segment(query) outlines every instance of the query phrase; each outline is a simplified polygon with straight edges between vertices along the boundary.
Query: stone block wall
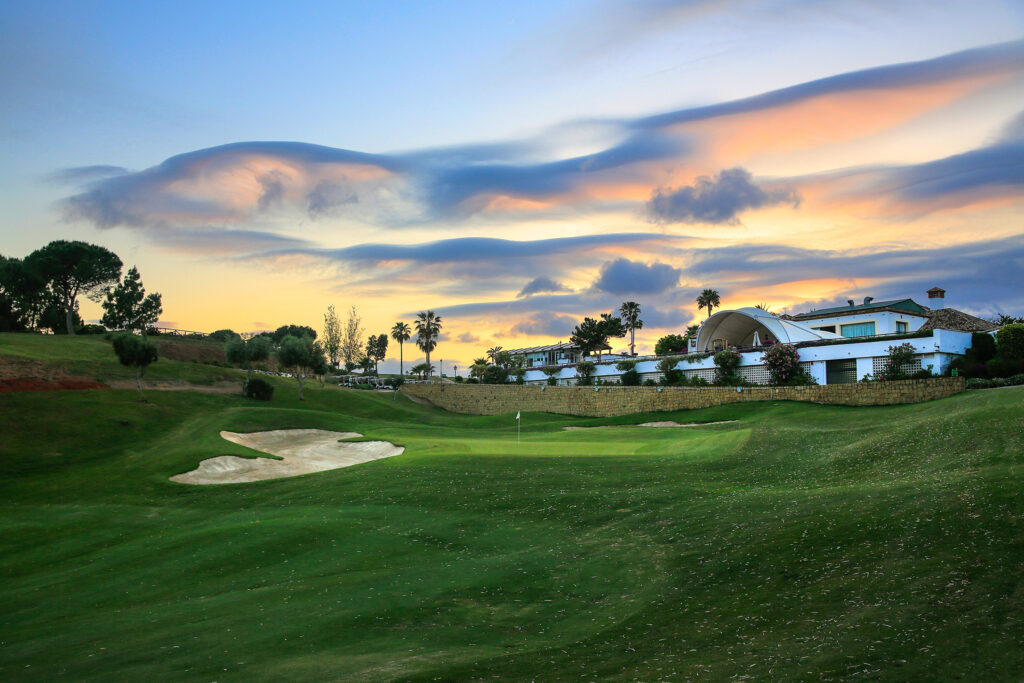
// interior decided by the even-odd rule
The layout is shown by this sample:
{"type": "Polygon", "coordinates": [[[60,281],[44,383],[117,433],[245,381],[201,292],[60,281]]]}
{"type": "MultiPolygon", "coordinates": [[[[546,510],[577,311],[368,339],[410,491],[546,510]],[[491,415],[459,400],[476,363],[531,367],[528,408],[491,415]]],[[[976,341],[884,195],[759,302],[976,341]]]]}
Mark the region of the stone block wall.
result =
{"type": "Polygon", "coordinates": [[[518,411],[559,413],[580,416],[614,416],[648,412],[685,410],[739,402],[790,400],[837,405],[866,406],[917,403],[945,397],[965,391],[964,377],[793,387],[744,387],[740,392],[734,387],[665,387],[659,392],[657,387],[593,387],[450,384],[406,384],[400,390],[416,400],[424,401],[451,412],[484,415],[510,414],[518,411]]]}

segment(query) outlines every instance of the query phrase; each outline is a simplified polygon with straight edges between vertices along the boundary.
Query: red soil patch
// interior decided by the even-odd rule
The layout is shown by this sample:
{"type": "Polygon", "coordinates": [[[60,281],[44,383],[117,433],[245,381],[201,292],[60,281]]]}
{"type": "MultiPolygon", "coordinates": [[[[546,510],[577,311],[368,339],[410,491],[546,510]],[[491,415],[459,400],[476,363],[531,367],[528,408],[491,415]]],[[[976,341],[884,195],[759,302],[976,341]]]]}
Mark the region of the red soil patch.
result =
{"type": "Polygon", "coordinates": [[[50,380],[28,377],[0,379],[0,393],[40,391],[79,390],[109,388],[106,384],[88,379],[68,378],[57,380],[50,380]]]}

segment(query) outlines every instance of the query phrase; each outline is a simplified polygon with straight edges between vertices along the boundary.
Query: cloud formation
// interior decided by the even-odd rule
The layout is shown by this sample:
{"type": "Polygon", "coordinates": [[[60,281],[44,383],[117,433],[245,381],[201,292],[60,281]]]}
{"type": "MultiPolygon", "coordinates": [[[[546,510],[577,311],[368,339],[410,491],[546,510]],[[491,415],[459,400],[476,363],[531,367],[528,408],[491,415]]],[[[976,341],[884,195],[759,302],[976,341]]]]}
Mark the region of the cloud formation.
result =
{"type": "Polygon", "coordinates": [[[567,339],[572,333],[573,328],[581,321],[573,316],[547,311],[542,311],[512,326],[509,332],[510,335],[543,336],[567,339]]]}
{"type": "Polygon", "coordinates": [[[648,217],[652,222],[667,223],[716,224],[735,225],[739,223],[738,215],[743,211],[786,203],[795,207],[799,205],[799,197],[792,188],[785,187],[765,188],[754,183],[752,174],[742,168],[724,169],[714,177],[701,176],[696,179],[693,185],[672,189],[657,188],[647,204],[648,217]]]}
{"type": "MultiPolygon", "coordinates": [[[[561,128],[532,139],[385,154],[373,154],[296,142],[241,142],[180,154],[143,171],[125,172],[115,167],[92,166],[61,172],[62,180],[80,183],[81,190],[61,202],[67,219],[87,221],[100,228],[119,226],[168,230],[203,225],[239,226],[255,219],[350,219],[377,226],[427,225],[487,216],[521,220],[552,212],[582,213],[631,211],[647,198],[650,218],[665,223],[734,224],[743,210],[798,201],[793,189],[755,184],[747,171],[733,167],[713,179],[701,178],[692,186],[671,190],[666,182],[674,171],[685,169],[694,174],[739,163],[757,153],[756,147],[777,144],[757,131],[745,136],[751,147],[741,159],[701,159],[702,166],[686,167],[714,146],[708,131],[694,124],[715,120],[720,128],[711,137],[729,139],[729,126],[753,125],[736,115],[772,111],[847,94],[889,92],[910,96],[909,110],[922,114],[921,107],[945,105],[956,93],[922,101],[912,99],[914,89],[974,79],[980,82],[1024,73],[1024,41],[1016,41],[907,64],[896,64],[837,75],[735,101],[635,118],[578,123],[604,131],[584,152],[566,152],[561,128]]],[[[978,170],[972,177],[972,188],[1002,182],[1002,177],[978,170]]],[[[832,125],[867,135],[877,131],[853,118],[832,125]]],[[[942,182],[934,179],[919,185],[921,201],[942,191],[942,182]]],[[[988,149],[978,163],[989,164],[993,154],[1013,155],[1017,148],[988,149]]],[[[843,109],[834,104],[813,114],[842,118],[843,109]]],[[[942,175],[947,169],[940,164],[926,171],[942,175]]]]}
{"type": "Polygon", "coordinates": [[[662,292],[677,285],[682,271],[667,264],[656,262],[649,265],[624,258],[620,258],[603,264],[598,278],[594,283],[594,288],[613,294],[621,295],[630,294],[654,294],[662,292]]]}
{"type": "Polygon", "coordinates": [[[572,290],[570,288],[546,276],[540,276],[527,283],[517,295],[517,297],[523,297],[544,292],[544,293],[567,292],[572,290]]]}

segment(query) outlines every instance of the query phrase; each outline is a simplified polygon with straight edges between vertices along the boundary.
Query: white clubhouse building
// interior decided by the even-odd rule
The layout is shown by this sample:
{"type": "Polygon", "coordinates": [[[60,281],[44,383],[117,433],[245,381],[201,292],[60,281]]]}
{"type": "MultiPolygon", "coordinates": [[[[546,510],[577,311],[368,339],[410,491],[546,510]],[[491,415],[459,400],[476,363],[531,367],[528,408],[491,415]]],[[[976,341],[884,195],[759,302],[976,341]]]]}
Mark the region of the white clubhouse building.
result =
{"type": "MultiPolygon", "coordinates": [[[[964,354],[970,345],[973,332],[991,332],[996,326],[989,322],[944,306],[944,291],[936,287],[928,291],[930,307],[924,307],[910,299],[877,301],[869,297],[859,304],[850,299],[847,306],[810,311],[795,315],[776,315],[757,308],[745,308],[719,311],[705,320],[676,367],[689,378],[701,377],[712,383],[715,377],[714,352],[730,348],[742,356],[738,376],[754,384],[768,384],[769,374],[761,359],[767,346],[776,342],[796,346],[803,369],[820,384],[853,383],[869,374],[875,376],[885,368],[889,346],[908,342],[915,348],[915,356],[908,373],[923,369],[937,375],[943,374],[954,359],[964,354]]],[[[562,385],[576,384],[576,363],[580,358],[578,349],[569,343],[509,351],[514,356],[523,356],[527,370],[524,379],[527,384],[545,384],[550,373],[562,385]]],[[[608,355],[597,366],[592,379],[617,383],[622,372],[615,365],[628,356],[608,355]]],[[[636,357],[636,369],[642,381],[647,379],[660,380],[659,357],[636,357]]]]}

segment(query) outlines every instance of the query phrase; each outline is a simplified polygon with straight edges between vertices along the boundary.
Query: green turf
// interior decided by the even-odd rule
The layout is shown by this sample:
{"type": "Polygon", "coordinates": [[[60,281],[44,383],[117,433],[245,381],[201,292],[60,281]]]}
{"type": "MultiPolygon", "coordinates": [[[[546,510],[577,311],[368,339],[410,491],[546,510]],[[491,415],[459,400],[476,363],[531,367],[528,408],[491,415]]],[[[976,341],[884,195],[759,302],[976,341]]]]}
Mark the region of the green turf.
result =
{"type": "MultiPolygon", "coordinates": [[[[0,356],[43,362],[70,375],[81,376],[104,382],[135,379],[135,369],[120,365],[110,342],[101,335],[82,335],[78,336],[0,333],[0,356]]],[[[161,358],[146,369],[145,380],[154,381],[182,381],[194,384],[210,384],[220,381],[241,380],[242,374],[240,370],[195,362],[186,362],[161,358]]],[[[188,344],[186,340],[167,340],[171,343],[188,344]]]]}
{"type": "Polygon", "coordinates": [[[524,413],[521,445],[511,416],[455,416],[386,394],[311,387],[298,403],[294,383],[276,379],[276,399],[268,404],[192,392],[151,392],[142,404],[136,392],[110,390],[0,395],[0,676],[5,680],[571,680],[746,679],[1019,680],[1024,673],[1024,496],[1024,387],[975,392],[927,404],[886,408],[848,408],[789,403],[744,404],[690,412],[599,420],[524,413]],[[217,433],[291,427],[351,430],[406,446],[402,456],[335,471],[253,484],[197,487],[167,481],[207,457],[255,453],[220,438],[217,433]],[[737,422],[683,429],[621,428],[563,431],[565,425],[629,424],[654,419],[737,422]]]}

